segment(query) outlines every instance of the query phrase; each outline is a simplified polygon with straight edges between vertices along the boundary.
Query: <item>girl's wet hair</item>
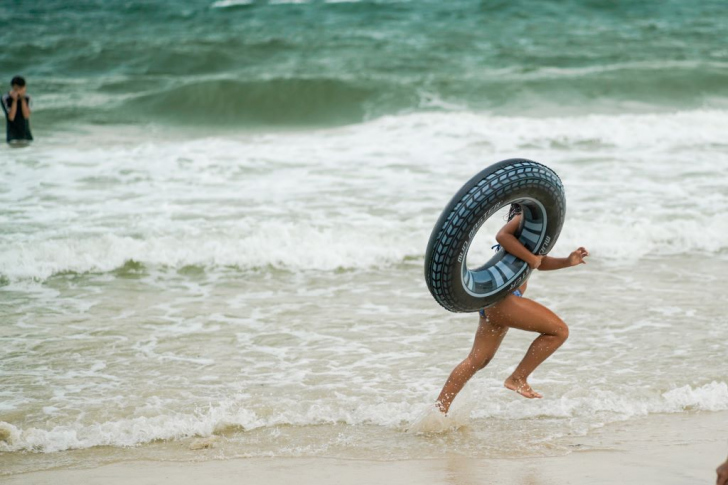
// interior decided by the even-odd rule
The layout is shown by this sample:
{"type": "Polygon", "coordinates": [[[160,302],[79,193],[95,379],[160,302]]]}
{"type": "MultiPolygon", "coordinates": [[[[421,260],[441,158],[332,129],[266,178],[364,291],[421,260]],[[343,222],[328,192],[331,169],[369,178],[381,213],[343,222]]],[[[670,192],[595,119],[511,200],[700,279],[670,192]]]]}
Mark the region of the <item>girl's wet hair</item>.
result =
{"type": "Polygon", "coordinates": [[[522,213],[522,209],[521,205],[516,203],[512,203],[509,210],[508,217],[508,221],[512,220],[515,216],[520,214],[522,213]]]}
{"type": "MultiPolygon", "coordinates": [[[[508,221],[512,220],[516,215],[521,214],[522,210],[522,209],[521,205],[516,203],[512,203],[509,210],[508,216],[508,221]]],[[[491,247],[491,249],[493,249],[497,252],[502,249],[500,244],[496,244],[491,247]]]]}

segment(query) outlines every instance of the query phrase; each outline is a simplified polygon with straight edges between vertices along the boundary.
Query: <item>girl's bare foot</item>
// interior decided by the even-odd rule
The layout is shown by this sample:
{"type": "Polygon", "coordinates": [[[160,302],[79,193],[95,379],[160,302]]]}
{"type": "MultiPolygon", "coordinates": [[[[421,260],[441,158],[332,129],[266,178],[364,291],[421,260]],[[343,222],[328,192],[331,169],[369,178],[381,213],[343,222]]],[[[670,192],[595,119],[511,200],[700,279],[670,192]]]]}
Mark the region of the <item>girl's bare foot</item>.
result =
{"type": "Polygon", "coordinates": [[[525,379],[519,379],[512,376],[504,381],[504,386],[509,389],[514,391],[523,396],[530,399],[537,398],[542,398],[543,396],[537,392],[532,389],[525,379]]]}

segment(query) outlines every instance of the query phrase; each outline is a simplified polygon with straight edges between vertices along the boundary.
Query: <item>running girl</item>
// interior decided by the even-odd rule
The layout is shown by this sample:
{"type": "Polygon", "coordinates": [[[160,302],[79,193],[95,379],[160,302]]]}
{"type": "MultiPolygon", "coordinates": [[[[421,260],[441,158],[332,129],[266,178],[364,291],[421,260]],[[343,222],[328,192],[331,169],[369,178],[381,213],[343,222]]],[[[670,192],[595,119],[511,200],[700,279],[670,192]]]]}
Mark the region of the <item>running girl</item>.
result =
{"type": "MultiPolygon", "coordinates": [[[[539,303],[523,297],[528,283],[524,283],[521,287],[494,305],[480,311],[480,320],[471,352],[451,373],[440,394],[436,405],[442,413],[447,413],[452,402],[471,377],[478,371],[482,369],[492,360],[509,328],[514,328],[540,333],[514,372],[504,382],[505,387],[518,393],[527,398],[539,398],[543,396],[531,388],[527,381],[531,373],[567,339],[569,331],[567,325],[554,313],[539,303]]],[[[517,204],[512,204],[506,225],[497,233],[496,240],[505,251],[525,261],[532,269],[553,270],[569,267],[585,263],[584,258],[590,254],[582,246],[565,258],[534,255],[520,243],[515,234],[519,227],[521,217],[521,207],[517,204]]]]}

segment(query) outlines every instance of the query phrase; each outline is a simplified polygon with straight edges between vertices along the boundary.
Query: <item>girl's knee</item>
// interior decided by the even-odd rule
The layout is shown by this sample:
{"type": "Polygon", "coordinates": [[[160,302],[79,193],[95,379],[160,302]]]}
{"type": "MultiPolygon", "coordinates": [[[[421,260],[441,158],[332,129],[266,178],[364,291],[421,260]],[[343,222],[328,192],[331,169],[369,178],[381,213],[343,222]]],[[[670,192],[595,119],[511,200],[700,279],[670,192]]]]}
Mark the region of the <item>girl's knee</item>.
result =
{"type": "Polygon", "coordinates": [[[558,325],[554,335],[557,337],[563,342],[567,340],[569,336],[569,329],[567,325],[563,322],[560,322],[560,325],[558,325]]]}
{"type": "Polygon", "coordinates": [[[493,359],[489,358],[482,358],[478,363],[478,365],[477,370],[481,370],[487,366],[490,362],[493,359]]]}
{"type": "Polygon", "coordinates": [[[467,358],[471,366],[476,372],[482,369],[487,366],[492,359],[488,357],[476,355],[471,355],[467,358]]]}
{"type": "Polygon", "coordinates": [[[558,317],[554,316],[554,318],[549,322],[548,327],[548,331],[542,333],[544,334],[555,337],[561,341],[562,343],[568,339],[569,333],[569,329],[565,322],[564,322],[558,317]]]}

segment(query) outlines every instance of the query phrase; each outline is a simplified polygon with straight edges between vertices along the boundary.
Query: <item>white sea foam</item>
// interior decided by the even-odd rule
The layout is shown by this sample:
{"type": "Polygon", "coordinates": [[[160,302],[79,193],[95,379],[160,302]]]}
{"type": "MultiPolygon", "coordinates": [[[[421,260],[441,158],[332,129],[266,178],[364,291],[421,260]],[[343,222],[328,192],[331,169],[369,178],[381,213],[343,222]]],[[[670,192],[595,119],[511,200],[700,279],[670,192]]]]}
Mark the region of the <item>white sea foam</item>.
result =
{"type": "MultiPolygon", "coordinates": [[[[67,238],[19,243],[7,242],[1,245],[0,274],[13,281],[28,279],[45,279],[57,273],[70,272],[82,273],[112,271],[131,261],[177,268],[188,266],[218,267],[231,266],[243,269],[271,267],[293,271],[382,268],[402,263],[408,259],[422,259],[429,228],[417,227],[404,233],[405,223],[397,231],[389,232],[383,229],[341,225],[338,229],[318,228],[292,221],[288,222],[261,222],[253,232],[231,231],[225,236],[206,237],[197,235],[151,235],[141,238],[111,234],[80,238],[67,238]]],[[[571,221],[572,225],[565,228],[554,254],[561,254],[578,246],[585,246],[602,262],[621,265],[632,264],[642,257],[678,255],[694,252],[716,254],[728,251],[728,220],[718,215],[698,216],[693,220],[662,223],[648,220],[632,226],[627,237],[623,222],[616,216],[606,217],[596,216],[595,220],[571,221]]],[[[482,259],[488,255],[489,245],[477,251],[482,259]]]]}
{"type": "Polygon", "coordinates": [[[399,263],[408,255],[415,255],[420,252],[413,241],[406,241],[403,235],[367,233],[366,230],[336,231],[329,229],[318,229],[292,222],[288,223],[263,222],[253,233],[242,231],[213,239],[199,236],[167,236],[138,239],[110,234],[84,239],[66,239],[46,241],[33,244],[8,244],[0,256],[0,273],[13,280],[32,278],[44,279],[61,272],[104,272],[116,269],[131,261],[179,268],[192,265],[203,266],[233,266],[241,268],[259,268],[269,266],[291,270],[312,269],[328,271],[340,268],[368,268],[399,263]]]}
{"type": "Polygon", "coordinates": [[[728,181],[725,133],[728,128],[728,112],[703,110],[660,114],[596,115],[555,118],[502,117],[470,113],[426,113],[385,117],[362,125],[304,133],[285,133],[223,138],[130,143],[111,136],[107,146],[92,147],[79,143],[64,147],[38,148],[36,152],[4,152],[6,171],[0,198],[9,210],[0,216],[0,274],[9,279],[44,279],[58,272],[110,271],[131,260],[153,265],[180,267],[188,265],[285,268],[329,271],[338,268],[364,269],[399,264],[404,260],[422,258],[431,227],[448,199],[474,172],[499,159],[520,155],[547,163],[560,174],[566,186],[568,215],[557,251],[579,245],[588,246],[594,256],[610,264],[631,264],[647,255],[669,256],[698,252],[723,255],[728,248],[728,196],[724,189],[728,181]]]}
{"type": "Polygon", "coordinates": [[[44,453],[101,446],[132,446],[158,440],[171,440],[195,437],[209,437],[235,426],[245,432],[283,426],[315,426],[324,424],[375,425],[417,433],[441,433],[467,425],[473,419],[494,418],[516,420],[531,418],[590,418],[590,426],[655,413],[675,413],[687,410],[718,411],[728,410],[728,387],[725,382],[713,382],[699,387],[683,386],[651,398],[620,395],[612,391],[593,391],[582,397],[563,397],[559,399],[545,400],[537,407],[524,400],[517,400],[505,407],[501,401],[492,403],[461,398],[448,417],[441,416],[431,405],[423,408],[404,403],[361,403],[353,410],[347,405],[337,406],[331,403],[307,403],[285,402],[276,412],[264,417],[246,409],[234,401],[228,401],[198,409],[193,413],[170,413],[153,416],[121,419],[99,423],[76,422],[47,429],[34,427],[22,429],[8,423],[0,422],[0,451],[32,451],[44,453]]]}
{"type": "Polygon", "coordinates": [[[566,184],[569,216],[562,235],[562,246],[586,245],[604,261],[632,262],[646,255],[674,255],[697,251],[714,254],[728,250],[728,198],[724,190],[728,159],[723,150],[728,111],[692,111],[663,114],[542,118],[514,118],[462,113],[435,113],[385,117],[360,126],[304,134],[272,134],[240,139],[211,139],[131,145],[112,142],[109,147],[94,149],[73,146],[42,153],[47,163],[29,166],[23,159],[31,154],[4,153],[9,165],[2,200],[12,211],[0,217],[0,273],[9,279],[44,278],[59,272],[109,271],[131,260],[175,267],[190,265],[307,269],[364,268],[397,264],[408,258],[421,258],[432,224],[450,195],[475,171],[498,159],[521,154],[554,166],[566,184]]]}
{"type": "Polygon", "coordinates": [[[219,0],[214,2],[211,6],[211,8],[222,8],[233,7],[237,6],[250,5],[254,3],[254,0],[219,0]]]}

